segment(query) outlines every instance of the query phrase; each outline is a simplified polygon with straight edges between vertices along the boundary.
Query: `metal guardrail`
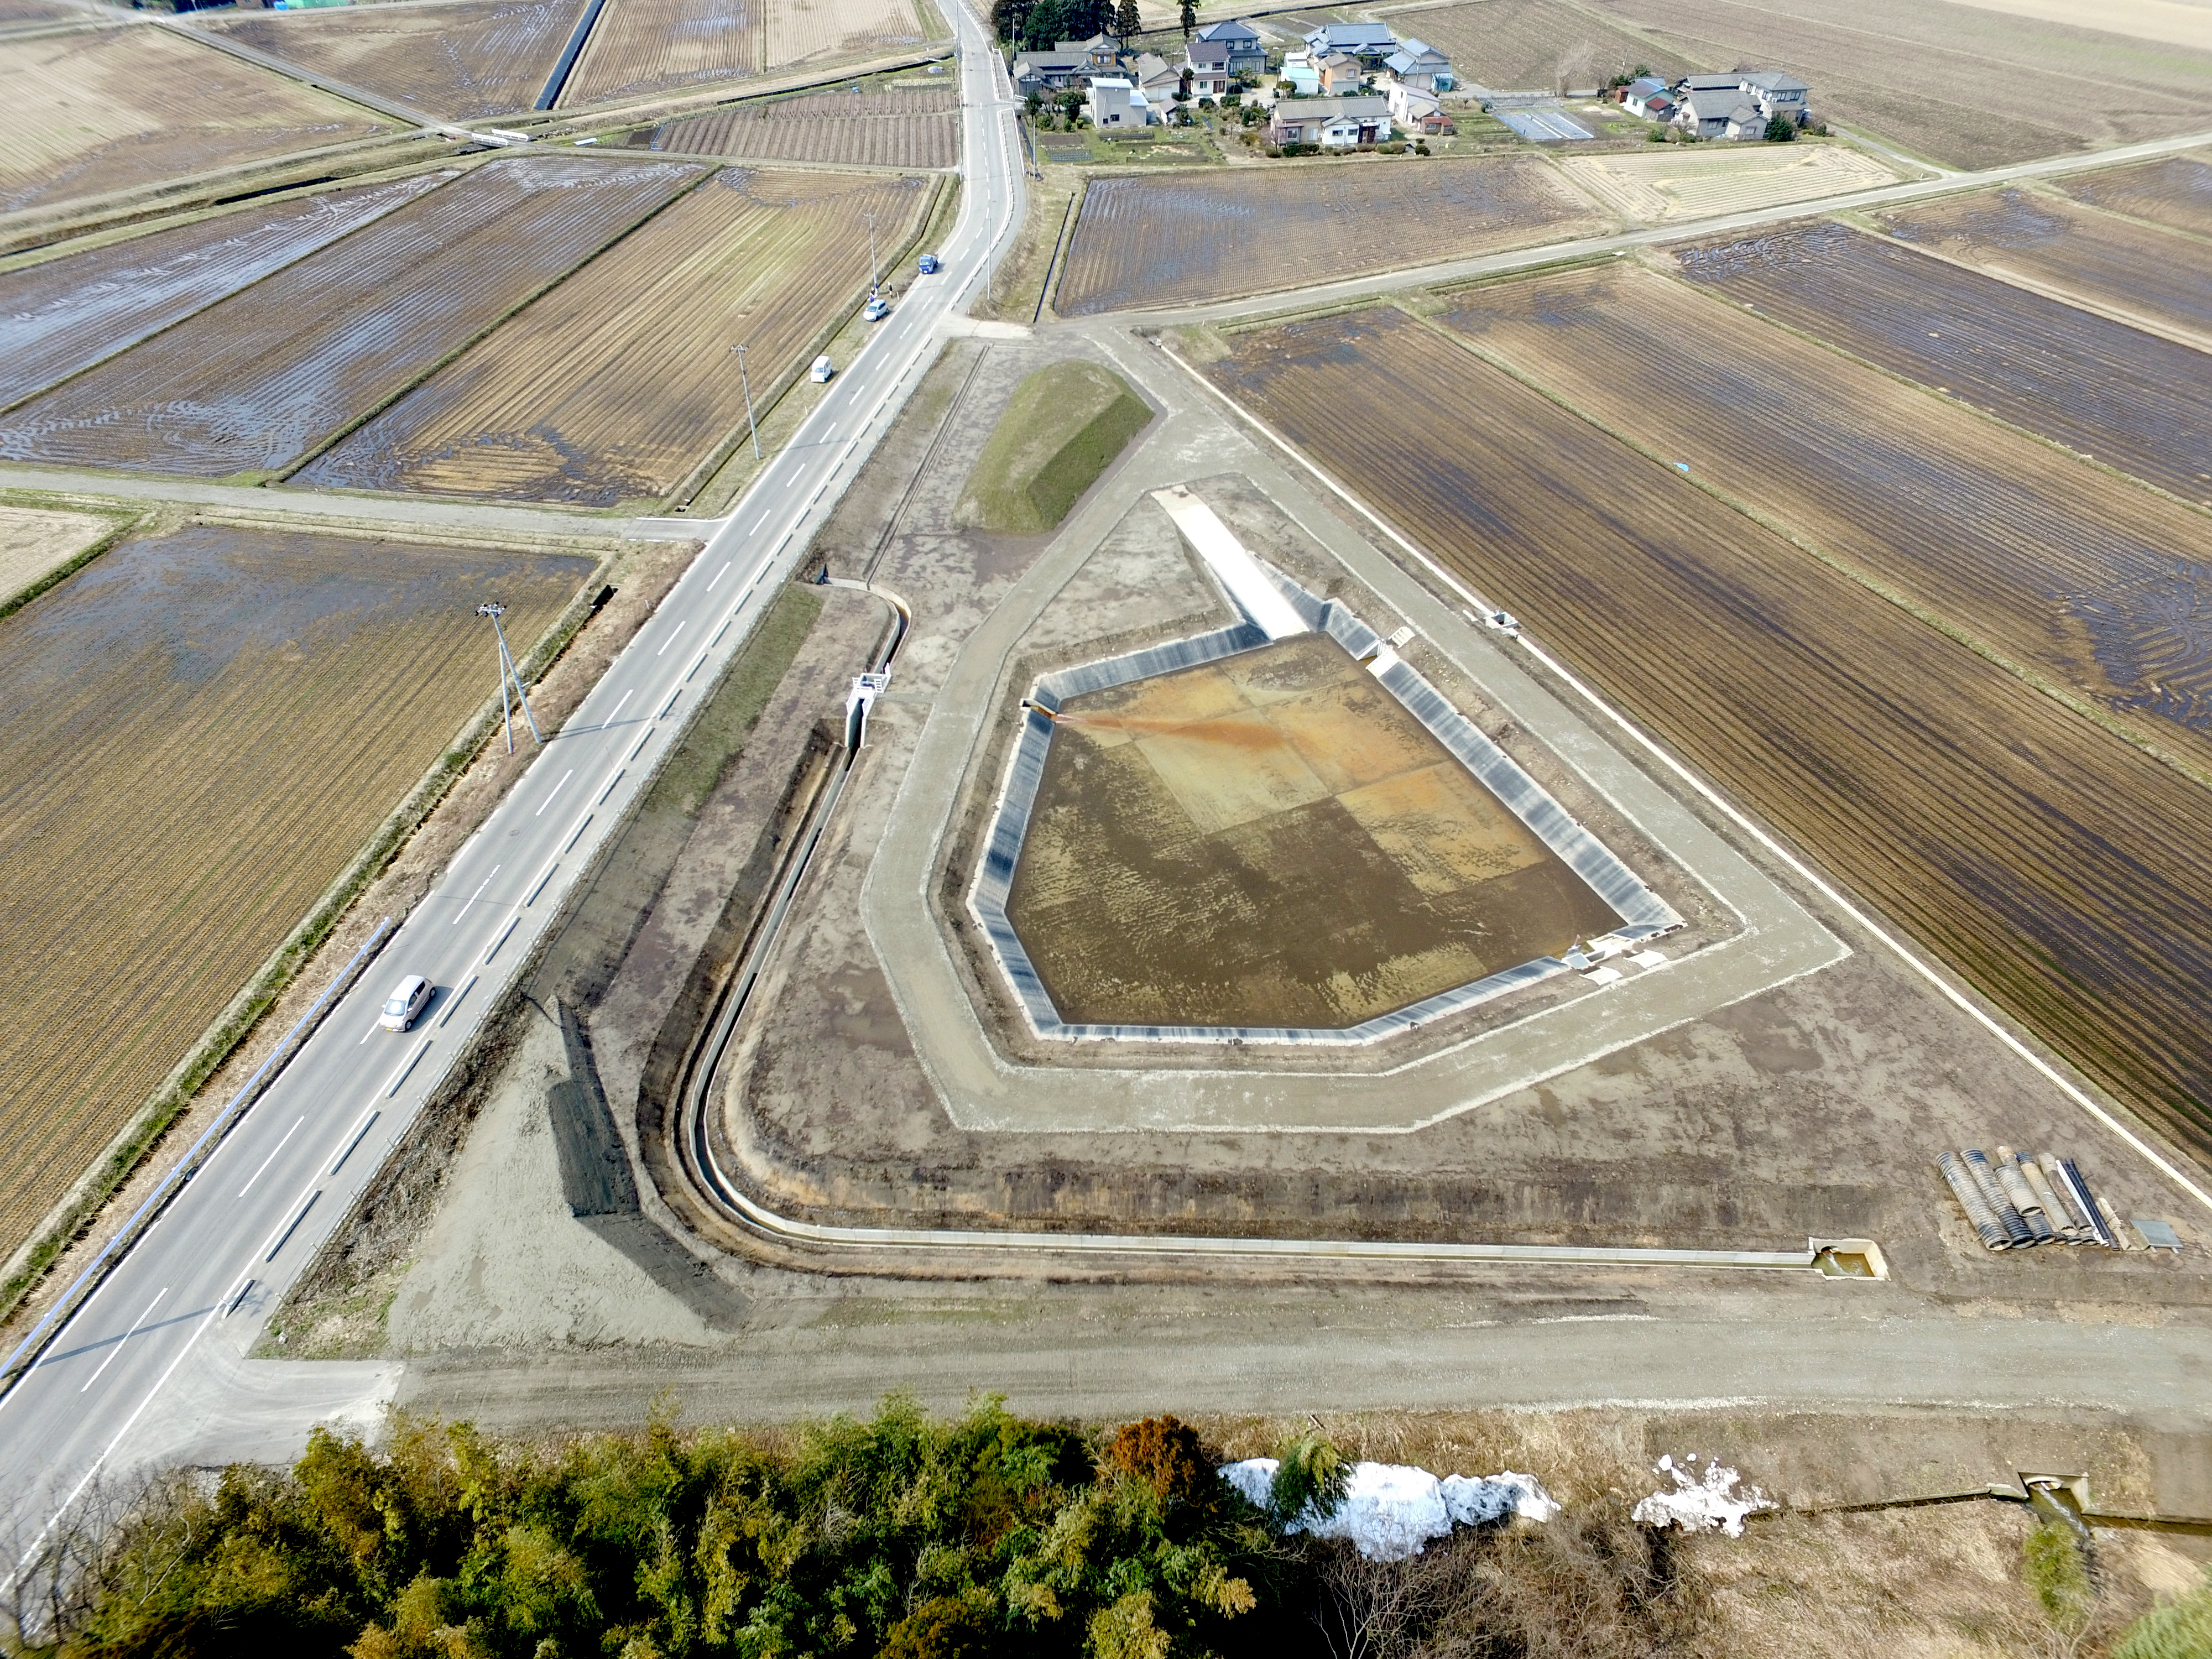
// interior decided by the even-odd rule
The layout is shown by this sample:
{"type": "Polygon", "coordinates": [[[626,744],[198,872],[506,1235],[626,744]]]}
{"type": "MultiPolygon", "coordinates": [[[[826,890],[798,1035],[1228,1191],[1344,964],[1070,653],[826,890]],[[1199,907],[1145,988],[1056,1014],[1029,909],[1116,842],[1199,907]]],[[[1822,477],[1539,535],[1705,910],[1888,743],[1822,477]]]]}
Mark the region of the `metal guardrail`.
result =
{"type": "Polygon", "coordinates": [[[394,921],[387,915],[280,1042],[269,1056],[169,1171],[138,1209],[114,1235],[0,1366],[0,1396],[3,1396],[25,1376],[45,1349],[169,1200],[196,1172],[198,1164],[234,1125],[237,1119],[298,1052],[332,1003],[381,949],[395,928],[394,921]]]}

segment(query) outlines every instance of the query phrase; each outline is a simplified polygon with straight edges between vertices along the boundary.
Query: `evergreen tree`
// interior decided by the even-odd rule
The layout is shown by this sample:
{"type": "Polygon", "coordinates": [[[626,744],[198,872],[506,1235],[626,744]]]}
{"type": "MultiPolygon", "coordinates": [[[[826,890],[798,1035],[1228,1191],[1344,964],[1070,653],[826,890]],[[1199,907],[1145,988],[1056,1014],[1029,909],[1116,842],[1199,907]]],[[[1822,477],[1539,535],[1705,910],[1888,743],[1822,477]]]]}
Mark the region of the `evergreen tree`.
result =
{"type": "Polygon", "coordinates": [[[1194,0],[1182,0],[1180,10],[1180,25],[1187,42],[1195,30],[1196,20],[1194,0]]]}
{"type": "Polygon", "coordinates": [[[1113,30],[1116,36],[1125,43],[1141,32],[1142,25],[1137,0],[1121,0],[1115,14],[1113,30]]]}

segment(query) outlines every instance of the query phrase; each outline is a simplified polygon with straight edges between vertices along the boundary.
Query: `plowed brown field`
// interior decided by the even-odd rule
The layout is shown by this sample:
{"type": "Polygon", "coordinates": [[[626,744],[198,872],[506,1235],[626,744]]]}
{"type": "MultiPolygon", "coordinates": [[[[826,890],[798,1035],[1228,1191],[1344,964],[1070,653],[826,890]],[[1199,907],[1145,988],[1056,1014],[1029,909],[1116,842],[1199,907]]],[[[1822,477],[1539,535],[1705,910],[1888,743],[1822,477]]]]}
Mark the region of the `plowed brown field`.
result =
{"type": "Polygon", "coordinates": [[[0,149],[0,213],[66,202],[391,131],[389,125],[363,110],[155,26],[76,31],[11,40],[0,57],[0,107],[9,111],[9,140],[0,149]]]}
{"type": "Polygon", "coordinates": [[[2191,500],[2212,501],[2212,406],[2204,397],[2207,358],[2197,350],[1838,225],[1824,223],[1740,241],[1680,249],[1676,255],[1685,275],[1909,379],[1929,385],[2191,500]]]}
{"type": "Polygon", "coordinates": [[[1248,335],[1209,372],[1492,601],[1509,607],[1635,718],[1811,852],[2014,1016],[2127,1101],[2212,1151],[2212,1042],[2203,989],[2212,972],[2212,841],[2201,830],[2212,794],[1714,500],[1663,463],[1638,454],[1504,373],[1480,364],[1439,374],[1435,334],[1401,313],[1383,310],[1248,335]]]}
{"type": "Polygon", "coordinates": [[[399,4],[322,9],[282,14],[256,12],[209,22],[242,43],[380,96],[451,118],[478,118],[533,108],[583,9],[586,0],[462,0],[421,7],[399,4]]]}
{"type": "Polygon", "coordinates": [[[0,275],[0,409],[128,347],[434,188],[451,174],[427,174],[404,180],[246,208],[239,211],[0,275]]]}
{"type": "Polygon", "coordinates": [[[0,932],[16,970],[0,978],[0,1066],[10,1081],[0,1112],[0,1255],[12,1252],[114,1137],[492,690],[474,605],[495,594],[511,606],[517,643],[542,632],[591,566],[585,559],[488,555],[196,527],[113,550],[0,627],[0,932]]]}
{"type": "Polygon", "coordinates": [[[651,149],[743,159],[937,169],[957,164],[959,150],[958,95],[951,90],[916,89],[873,93],[836,92],[745,102],[708,114],[663,125],[652,134],[651,149]]]}
{"type": "Polygon", "coordinates": [[[2202,127],[2212,54],[2075,26],[1929,0],[1589,0],[1589,10],[1625,26],[1648,27],[1656,41],[1713,71],[1748,64],[1784,69],[1808,81],[1815,118],[1848,122],[1953,166],[1978,168],[2092,147],[2187,133],[2202,127]]]}
{"type": "Polygon", "coordinates": [[[1443,319],[1480,348],[1651,453],[1680,462],[1819,548],[2055,684],[2100,702],[2160,747],[2188,754],[2212,776],[2212,653],[2203,645],[2203,618],[2212,614],[2212,520],[2100,471],[2056,457],[2047,447],[1644,269],[1571,273],[1479,289],[1443,319]]]}
{"type": "Polygon", "coordinates": [[[697,171],[672,163],[538,158],[493,161],[0,417],[0,457],[210,477],[288,467],[325,437],[384,403],[544,285],[556,280],[665,201],[697,171]]]}
{"type": "Polygon", "coordinates": [[[2206,337],[2212,337],[2212,247],[2166,230],[2091,212],[2050,196],[2009,189],[1880,216],[1885,227],[1899,239],[1985,270],[1995,276],[2206,337]]]}
{"type": "Polygon", "coordinates": [[[869,280],[866,211],[876,211],[878,241],[886,251],[903,242],[930,198],[925,181],[733,170],[719,174],[300,472],[301,483],[599,504],[663,495],[744,416],[742,391],[729,347],[742,341],[757,392],[795,366],[822,329],[855,304],[869,280]]]}
{"type": "Polygon", "coordinates": [[[2086,203],[2199,234],[2212,235],[2212,159],[2201,151],[2057,181],[2057,187],[2086,203]]]}
{"type": "Polygon", "coordinates": [[[926,37],[911,0],[768,0],[766,66],[772,70],[794,67],[815,61],[830,62],[842,58],[876,56],[923,44],[926,37]]]}
{"type": "Polygon", "coordinates": [[[1598,228],[1602,222],[1540,160],[1516,158],[1385,167],[1289,168],[1226,175],[1100,178],[1087,189],[1054,306],[1065,315],[1200,302],[1480,253],[1598,228]]]}
{"type": "Polygon", "coordinates": [[[1450,58],[1462,82],[1502,90],[1559,90],[1599,87],[1613,76],[1644,66],[1670,79],[1704,67],[1662,45],[1651,36],[1560,0],[1474,0],[1474,3],[1421,9],[1389,18],[1401,37],[1410,34],[1442,51],[1450,58]]]}
{"type": "Polygon", "coordinates": [[[755,20],[758,5],[774,0],[754,0],[750,5],[730,0],[608,0],[557,101],[562,107],[737,77],[758,71],[763,34],[755,20]]]}

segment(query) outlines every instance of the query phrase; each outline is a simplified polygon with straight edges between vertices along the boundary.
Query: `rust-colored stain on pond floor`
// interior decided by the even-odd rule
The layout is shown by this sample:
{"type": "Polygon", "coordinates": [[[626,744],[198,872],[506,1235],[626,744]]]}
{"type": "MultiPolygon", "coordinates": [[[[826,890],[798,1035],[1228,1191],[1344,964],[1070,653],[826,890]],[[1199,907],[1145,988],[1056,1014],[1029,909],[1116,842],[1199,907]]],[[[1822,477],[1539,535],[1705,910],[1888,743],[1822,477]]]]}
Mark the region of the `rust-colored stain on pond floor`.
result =
{"type": "Polygon", "coordinates": [[[1062,1018],[1072,1023],[1341,1029],[1538,957],[1617,925],[1615,914],[1330,637],[1310,634],[1203,665],[1069,699],[1060,713],[1010,894],[1009,914],[1062,1018]]]}

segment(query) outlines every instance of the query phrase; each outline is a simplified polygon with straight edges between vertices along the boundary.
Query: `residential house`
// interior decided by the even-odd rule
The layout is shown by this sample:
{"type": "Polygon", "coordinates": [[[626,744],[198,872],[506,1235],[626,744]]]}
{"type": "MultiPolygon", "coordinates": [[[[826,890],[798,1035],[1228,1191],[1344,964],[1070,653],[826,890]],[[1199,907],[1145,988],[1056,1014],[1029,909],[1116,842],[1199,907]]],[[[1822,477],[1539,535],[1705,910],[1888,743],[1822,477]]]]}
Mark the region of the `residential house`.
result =
{"type": "Polygon", "coordinates": [[[1398,42],[1386,23],[1370,21],[1364,22],[1329,23],[1308,33],[1304,40],[1317,62],[1334,52],[1340,52],[1376,65],[1398,48],[1398,42]]]}
{"type": "Polygon", "coordinates": [[[1401,41],[1397,49],[1384,60],[1384,68],[1392,81],[1425,90],[1440,93],[1452,89],[1455,84],[1450,62],[1445,54],[1414,38],[1408,37],[1401,41]]]}
{"type": "Polygon", "coordinates": [[[1358,59],[1341,52],[1333,52],[1320,59],[1317,65],[1321,92],[1326,95],[1348,94],[1359,92],[1364,69],[1358,59]]]}
{"type": "Polygon", "coordinates": [[[1176,99],[1181,86],[1182,70],[1180,66],[1170,64],[1158,54],[1146,52],[1139,55],[1128,71],[1128,76],[1157,109],[1176,99]]]}
{"type": "Polygon", "coordinates": [[[1094,128],[1104,135],[1135,131],[1158,121],[1159,114],[1146,94],[1124,76],[1100,76],[1091,80],[1086,111],[1094,128]]]}
{"type": "Polygon", "coordinates": [[[1760,70],[1743,73],[1740,86],[1764,116],[1770,119],[1779,117],[1802,126],[1808,119],[1808,86],[1806,82],[1779,70],[1760,70]]]}
{"type": "Polygon", "coordinates": [[[1193,96],[1218,98],[1226,95],[1235,77],[1231,70],[1230,49],[1226,42],[1210,42],[1194,39],[1186,48],[1186,66],[1190,76],[1193,96]]]}
{"type": "Polygon", "coordinates": [[[1667,84],[1656,77],[1645,76],[1632,81],[1622,89],[1621,103],[1632,114],[1662,123],[1670,120],[1675,107],[1675,100],[1667,84]]]}
{"type": "Polygon", "coordinates": [[[1393,127],[1388,100],[1380,94],[1279,100],[1270,114],[1269,140],[1275,144],[1299,143],[1346,149],[1389,139],[1393,127]]]}
{"type": "Polygon", "coordinates": [[[1410,134],[1424,137],[1449,136],[1456,133],[1455,125],[1443,112],[1441,96],[1435,91],[1413,86],[1403,81],[1393,80],[1387,83],[1385,94],[1391,117],[1397,126],[1410,134]]]}
{"type": "Polygon", "coordinates": [[[1048,51],[1024,51],[1016,55],[1009,70],[1017,94],[1024,98],[1033,96],[1047,100],[1067,88],[1080,84],[1090,74],[1089,57],[1079,50],[1057,50],[1048,51]]]}
{"type": "Polygon", "coordinates": [[[1700,138],[1744,140],[1763,137],[1767,118],[1761,114],[1735,77],[1691,76],[1676,84],[1677,108],[1672,124],[1700,138]]]}
{"type": "Polygon", "coordinates": [[[1320,72],[1305,51],[1295,51],[1285,55],[1279,74],[1279,79],[1289,82],[1293,88],[1293,95],[1310,98],[1320,94],[1322,89],[1320,72]]]}
{"type": "Polygon", "coordinates": [[[1110,74],[1120,70],[1127,60],[1121,41],[1112,36],[1099,33],[1084,42],[1059,42],[1059,48],[1063,51],[1079,51],[1085,55],[1089,67],[1093,71],[1110,74]]]}
{"type": "Polygon", "coordinates": [[[1195,38],[1200,42],[1225,44],[1229,49],[1229,64],[1232,74],[1241,79],[1255,80],[1266,72],[1266,52],[1260,33],[1247,21],[1237,20],[1210,24],[1200,29],[1195,38]]]}

